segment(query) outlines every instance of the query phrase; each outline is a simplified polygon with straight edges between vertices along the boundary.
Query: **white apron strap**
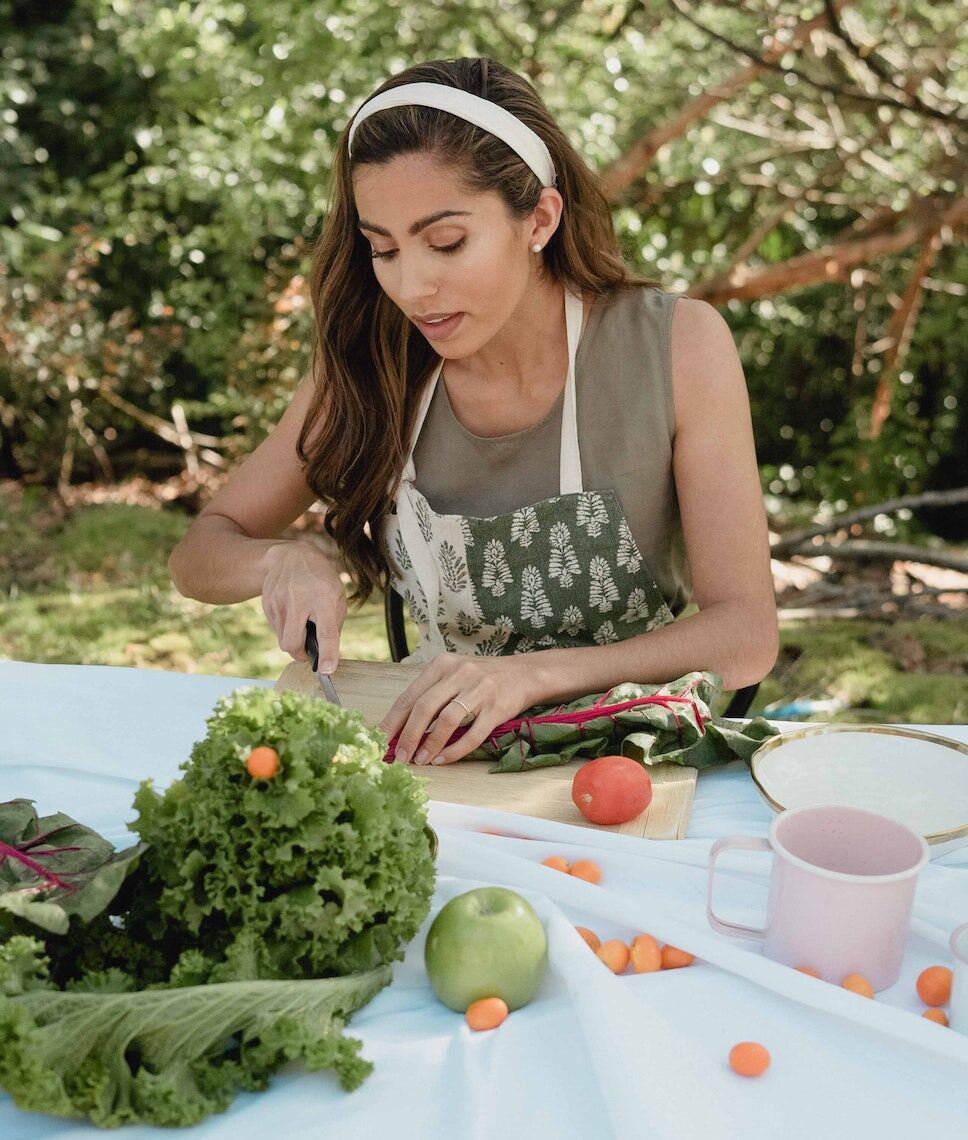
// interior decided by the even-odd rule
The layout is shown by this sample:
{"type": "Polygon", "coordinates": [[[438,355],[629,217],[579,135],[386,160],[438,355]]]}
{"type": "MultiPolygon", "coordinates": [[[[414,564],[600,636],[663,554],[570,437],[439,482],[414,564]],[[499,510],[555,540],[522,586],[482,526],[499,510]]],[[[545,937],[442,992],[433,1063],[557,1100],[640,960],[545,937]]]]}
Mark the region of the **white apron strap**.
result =
{"type": "Polygon", "coordinates": [[[560,495],[583,491],[581,463],[578,435],[575,366],[583,316],[582,299],[566,286],[565,295],[566,330],[569,362],[565,388],[562,415],[560,451],[560,495]]]}
{"type": "Polygon", "coordinates": [[[414,574],[426,598],[431,649],[436,653],[447,651],[437,623],[437,612],[440,594],[440,580],[435,548],[424,537],[416,512],[415,466],[413,456],[417,440],[428,411],[444,363],[443,358],[437,366],[422,396],[412,435],[407,461],[395,497],[397,520],[402,544],[413,564],[414,574]]]}

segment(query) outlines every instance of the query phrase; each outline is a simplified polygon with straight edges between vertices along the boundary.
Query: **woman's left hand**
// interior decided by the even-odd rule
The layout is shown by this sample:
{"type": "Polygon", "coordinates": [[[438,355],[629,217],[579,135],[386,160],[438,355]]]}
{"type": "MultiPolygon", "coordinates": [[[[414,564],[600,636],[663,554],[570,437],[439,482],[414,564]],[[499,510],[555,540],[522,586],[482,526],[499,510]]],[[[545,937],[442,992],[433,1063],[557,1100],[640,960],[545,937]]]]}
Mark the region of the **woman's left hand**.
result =
{"type": "Polygon", "coordinates": [[[394,759],[401,762],[444,764],[461,759],[479,746],[497,726],[541,700],[535,689],[535,665],[532,654],[498,657],[475,657],[443,652],[427,665],[416,679],[396,700],[379,725],[391,740],[400,733],[394,759]],[[466,733],[451,745],[445,747],[452,734],[469,715],[474,717],[466,733]],[[432,724],[430,735],[420,743],[432,724]]]}

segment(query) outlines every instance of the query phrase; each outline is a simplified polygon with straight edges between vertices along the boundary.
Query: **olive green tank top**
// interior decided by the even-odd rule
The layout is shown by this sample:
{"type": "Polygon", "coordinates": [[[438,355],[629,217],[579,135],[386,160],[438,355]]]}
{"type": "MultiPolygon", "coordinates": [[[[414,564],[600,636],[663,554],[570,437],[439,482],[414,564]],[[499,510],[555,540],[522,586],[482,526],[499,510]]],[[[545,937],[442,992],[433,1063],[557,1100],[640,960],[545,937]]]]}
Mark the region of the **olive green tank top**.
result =
{"type": "MultiPolygon", "coordinates": [[[[612,489],[618,495],[637,545],[672,613],[678,615],[692,596],[672,466],[675,423],[671,381],[671,319],[678,295],[636,285],[593,300],[588,323],[578,345],[575,369],[578,430],[584,490],[612,489]]],[[[526,430],[496,437],[475,436],[459,422],[449,402],[445,383],[438,383],[415,448],[416,486],[435,512],[483,518],[508,513],[559,494],[559,461],[563,391],[544,419],[526,430]]]]}

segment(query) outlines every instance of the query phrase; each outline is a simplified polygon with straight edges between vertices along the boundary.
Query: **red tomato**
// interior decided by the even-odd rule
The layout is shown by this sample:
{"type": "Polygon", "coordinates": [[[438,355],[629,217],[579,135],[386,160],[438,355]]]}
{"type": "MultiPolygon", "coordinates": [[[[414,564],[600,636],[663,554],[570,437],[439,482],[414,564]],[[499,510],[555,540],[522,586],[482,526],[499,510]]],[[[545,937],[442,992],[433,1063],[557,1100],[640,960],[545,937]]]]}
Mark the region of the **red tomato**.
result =
{"type": "Polygon", "coordinates": [[[651,780],[644,766],[629,757],[616,755],[600,757],[585,764],[576,772],[572,787],[572,799],[584,816],[591,822],[606,825],[624,823],[641,814],[650,804],[652,797],[651,780]]]}

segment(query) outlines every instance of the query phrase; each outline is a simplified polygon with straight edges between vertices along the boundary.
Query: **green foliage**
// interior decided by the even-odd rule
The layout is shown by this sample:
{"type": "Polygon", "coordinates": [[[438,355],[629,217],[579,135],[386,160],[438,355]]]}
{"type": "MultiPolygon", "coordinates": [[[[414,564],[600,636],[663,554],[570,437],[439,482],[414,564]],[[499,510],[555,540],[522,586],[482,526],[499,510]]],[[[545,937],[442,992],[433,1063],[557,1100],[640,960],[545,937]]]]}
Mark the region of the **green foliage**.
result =
{"type": "MultiPolygon", "coordinates": [[[[177,510],[111,503],[81,507],[64,518],[52,495],[41,488],[18,489],[0,485],[0,655],[30,661],[146,667],[257,678],[276,678],[291,660],[278,646],[257,598],[230,606],[212,606],[182,597],[171,585],[166,564],[168,555],[189,524],[189,517],[177,510]]],[[[342,656],[366,660],[389,660],[381,596],[375,596],[363,608],[349,612],[342,638],[342,656]]],[[[409,626],[412,645],[416,632],[409,626]]]]}
{"type": "MultiPolygon", "coordinates": [[[[708,2],[689,5],[704,31],[658,0],[624,6],[597,0],[578,5],[510,0],[420,4],[407,0],[283,0],[261,8],[222,0],[167,7],[142,0],[85,0],[41,6],[6,0],[1,4],[0,233],[0,326],[0,474],[68,480],[131,470],[146,441],[177,465],[181,456],[104,395],[103,389],[163,418],[179,400],[193,428],[220,440],[227,459],[249,449],[277,419],[309,360],[312,321],[305,290],[309,253],[325,213],[333,149],[351,111],[382,79],[421,59],[486,53],[527,74],[591,166],[602,169],[696,98],[747,67],[748,58],[714,35],[759,54],[767,27],[793,26],[821,10],[782,0],[766,11],[708,2]]],[[[724,272],[764,218],[788,207],[745,260],[753,266],[775,264],[844,239],[881,209],[929,213],[957,192],[951,125],[902,107],[903,89],[879,82],[841,40],[826,34],[787,54],[668,140],[648,168],[615,202],[615,225],[630,264],[679,291],[724,272]],[[876,87],[881,106],[861,96],[876,87]]],[[[883,440],[870,450],[864,442],[869,408],[881,369],[891,298],[902,295],[919,252],[917,244],[876,258],[854,283],[840,281],[726,309],[746,366],[765,485],[778,481],[818,502],[856,502],[968,481],[963,440],[968,429],[968,330],[964,298],[942,289],[968,276],[965,249],[952,242],[940,251],[901,377],[883,440]],[[857,298],[866,298],[859,356],[857,298]]],[[[925,103],[955,109],[966,82],[964,57],[954,51],[963,16],[955,2],[883,5],[864,0],[845,6],[840,21],[855,42],[871,48],[925,103]]],[[[963,513],[947,512],[931,521],[964,533],[963,513]]]]}
{"type": "Polygon", "coordinates": [[[593,758],[620,752],[646,765],[668,762],[705,769],[742,757],[748,760],[760,742],[778,731],[762,718],[754,718],[740,728],[711,720],[711,711],[722,690],[722,678],[712,672],[692,672],[665,684],[645,685],[629,682],[617,685],[605,693],[590,694],[566,703],[535,706],[520,714],[525,723],[500,732],[496,729],[467,759],[494,760],[490,773],[518,772],[564,764],[578,758],[593,758]],[[616,712],[595,714],[595,708],[637,701],[645,702],[616,712]]]}

